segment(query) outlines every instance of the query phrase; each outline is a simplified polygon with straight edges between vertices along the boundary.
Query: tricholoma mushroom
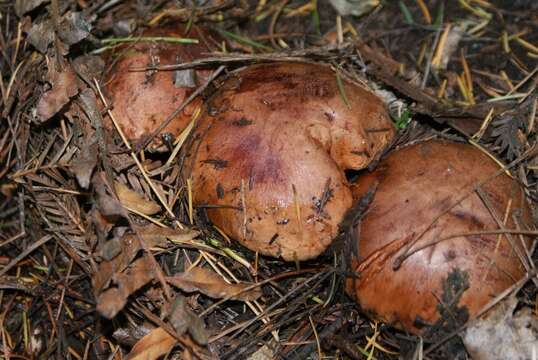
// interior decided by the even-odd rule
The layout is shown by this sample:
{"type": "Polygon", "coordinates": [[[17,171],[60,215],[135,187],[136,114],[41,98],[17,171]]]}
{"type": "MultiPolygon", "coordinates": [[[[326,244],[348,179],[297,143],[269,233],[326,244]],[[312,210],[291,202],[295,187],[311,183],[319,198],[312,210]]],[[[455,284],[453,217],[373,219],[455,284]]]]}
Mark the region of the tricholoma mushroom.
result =
{"type": "Polygon", "coordinates": [[[279,256],[287,260],[302,260],[316,257],[326,249],[337,233],[339,224],[352,202],[350,189],[344,173],[345,169],[361,169],[367,166],[394,136],[395,130],[382,102],[372,92],[343,78],[339,89],[337,74],[329,67],[308,63],[273,63],[250,66],[234,73],[224,81],[216,95],[209,101],[207,113],[200,119],[192,150],[192,179],[195,204],[206,208],[209,219],[218,227],[250,249],[271,256],[279,256]]]}
{"type": "MultiPolygon", "coordinates": [[[[161,65],[168,65],[195,60],[217,48],[220,37],[202,27],[194,26],[186,33],[183,25],[173,25],[153,28],[146,31],[137,42],[124,44],[106,53],[107,62],[111,65],[104,81],[106,93],[111,101],[115,117],[128,139],[136,141],[150,134],[194,92],[198,86],[206,81],[212,70],[155,71],[151,70],[144,71],[140,69],[161,65]],[[198,40],[197,44],[178,43],[173,41],[174,38],[188,38],[198,40]]],[[[201,105],[201,98],[197,98],[175,117],[161,134],[169,133],[174,137],[180,134],[189,122],[196,108],[201,105]]],[[[158,135],[150,145],[149,150],[167,150],[162,138],[158,135]]],[[[105,124],[107,128],[112,129],[112,124],[107,117],[105,124]]]]}
{"type": "Polygon", "coordinates": [[[532,223],[530,211],[522,188],[516,181],[504,173],[494,161],[474,146],[437,140],[432,140],[404,147],[389,154],[372,173],[362,175],[353,187],[354,199],[360,199],[377,183],[377,189],[369,206],[357,227],[358,255],[351,265],[358,275],[347,280],[347,292],[358,301],[362,308],[375,318],[415,333],[423,333],[427,325],[442,326],[451,321],[461,324],[477,315],[489,302],[524,276],[527,251],[530,247],[530,239],[520,235],[519,230],[529,230],[532,223]]]}

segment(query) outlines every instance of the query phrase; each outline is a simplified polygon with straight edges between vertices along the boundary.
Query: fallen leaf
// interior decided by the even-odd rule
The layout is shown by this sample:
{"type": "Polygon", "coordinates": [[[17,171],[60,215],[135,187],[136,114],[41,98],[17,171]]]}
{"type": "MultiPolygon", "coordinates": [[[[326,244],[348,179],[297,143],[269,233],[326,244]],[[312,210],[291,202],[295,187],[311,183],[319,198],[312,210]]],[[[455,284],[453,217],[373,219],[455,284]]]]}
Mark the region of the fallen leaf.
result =
{"type": "Polygon", "coordinates": [[[91,24],[84,16],[81,12],[69,12],[63,16],[60,22],[58,29],[58,35],[62,41],[68,45],[73,45],[84,39],[89,35],[92,28],[91,24]]]}
{"type": "Polygon", "coordinates": [[[54,40],[54,31],[53,24],[51,20],[45,20],[38,23],[34,23],[27,32],[27,41],[40,52],[44,54],[46,53],[49,46],[54,40]]]}
{"type": "Polygon", "coordinates": [[[74,72],[70,66],[68,66],[61,71],[56,71],[53,64],[49,61],[48,81],[53,87],[42,95],[37,105],[37,116],[39,120],[43,122],[49,119],[62,109],[70,100],[74,96],[78,94],[79,90],[78,80],[74,72]]]}
{"type": "Polygon", "coordinates": [[[29,12],[33,10],[39,6],[44,3],[48,3],[50,1],[48,0],[16,0],[14,8],[16,14],[20,17],[29,12]]]}
{"type": "Polygon", "coordinates": [[[150,247],[156,247],[161,246],[166,243],[167,239],[173,242],[179,242],[191,240],[195,238],[199,235],[198,231],[186,228],[187,229],[179,229],[165,228],[152,224],[144,226],[136,226],[136,230],[142,237],[146,243],[150,247]]]}
{"type": "Polygon", "coordinates": [[[473,322],[462,334],[462,338],[466,348],[473,360],[502,360],[506,359],[517,360],[524,360],[534,358],[532,354],[538,352],[538,319],[528,306],[516,311],[518,301],[515,296],[511,296],[498,304],[483,317],[473,322]]]}
{"type": "Polygon", "coordinates": [[[116,328],[111,336],[120,344],[132,347],[145,336],[156,328],[149,323],[145,322],[141,324],[129,322],[125,322],[125,324],[121,327],[116,328]]]}
{"type": "Polygon", "coordinates": [[[336,9],[339,15],[344,16],[351,15],[359,17],[368,13],[380,5],[380,0],[330,0],[331,5],[336,9]]]}
{"type": "Polygon", "coordinates": [[[198,291],[212,298],[217,298],[217,299],[230,297],[234,300],[249,301],[256,300],[262,295],[261,291],[258,287],[250,290],[244,290],[248,287],[253,285],[249,283],[231,284],[227,283],[221,276],[209,269],[199,267],[195,267],[189,271],[178,274],[172,277],[165,277],[166,281],[186,292],[194,292],[198,291]]]}
{"type": "Polygon", "coordinates": [[[154,270],[152,262],[148,256],[145,256],[135,261],[125,272],[116,274],[113,278],[114,282],[118,285],[105,291],[98,297],[96,309],[103,317],[110,319],[114,318],[117,314],[125,305],[129,296],[130,295],[154,279],[154,270]]]}
{"type": "MultiPolygon", "coordinates": [[[[104,61],[100,56],[83,55],[78,57],[73,60],[73,67],[77,73],[87,82],[91,82],[95,78],[99,78],[105,69],[105,65],[104,61]]],[[[95,102],[96,107],[98,102],[95,102]]]]}
{"type": "Polygon", "coordinates": [[[160,327],[154,329],[137,342],[133,347],[130,353],[127,355],[126,360],[150,360],[157,359],[161,356],[167,354],[177,344],[177,340],[160,327]]]}
{"type": "Polygon", "coordinates": [[[209,338],[202,319],[192,312],[187,305],[187,302],[185,297],[179,294],[177,294],[171,307],[170,322],[178,334],[183,334],[187,332],[191,335],[192,339],[201,345],[206,345],[209,338]]]}
{"type": "MultiPolygon", "coordinates": [[[[96,296],[106,287],[115,274],[124,270],[131,262],[135,257],[141,248],[139,242],[134,234],[129,233],[124,235],[121,242],[121,252],[116,256],[110,260],[101,262],[97,271],[92,278],[92,283],[96,296]]],[[[199,232],[188,229],[176,229],[162,228],[152,224],[144,227],[141,226],[136,228],[138,233],[149,248],[156,247],[163,247],[169,239],[172,240],[176,239],[187,240],[195,238],[199,232]]]]}
{"type": "Polygon", "coordinates": [[[139,212],[145,215],[153,215],[161,211],[161,207],[154,201],[145,199],[142,195],[137,192],[132,190],[122,183],[115,180],[114,186],[115,186],[116,193],[120,201],[124,206],[139,212]]]}
{"type": "Polygon", "coordinates": [[[98,144],[94,141],[85,142],[76,158],[72,163],[71,170],[75,174],[78,184],[84,189],[88,189],[93,171],[97,163],[98,144]]]}

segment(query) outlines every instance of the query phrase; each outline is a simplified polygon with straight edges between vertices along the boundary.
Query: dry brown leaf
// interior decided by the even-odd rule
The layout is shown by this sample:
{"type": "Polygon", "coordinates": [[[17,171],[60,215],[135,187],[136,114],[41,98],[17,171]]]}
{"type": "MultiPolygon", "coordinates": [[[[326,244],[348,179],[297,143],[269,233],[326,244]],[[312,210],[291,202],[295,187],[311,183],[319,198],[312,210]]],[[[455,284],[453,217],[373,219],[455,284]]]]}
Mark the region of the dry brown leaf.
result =
{"type": "Polygon", "coordinates": [[[209,337],[202,319],[197,315],[188,307],[186,298],[180,294],[177,294],[172,305],[169,317],[170,322],[178,334],[183,334],[187,332],[191,335],[192,339],[201,345],[207,345],[209,337]]]}
{"type": "Polygon", "coordinates": [[[94,189],[97,195],[97,207],[102,215],[110,222],[114,223],[121,218],[126,218],[128,215],[123,205],[115,197],[110,195],[111,190],[109,188],[108,183],[105,179],[106,177],[105,173],[101,171],[102,172],[94,172],[91,182],[94,189]]]}
{"type": "Polygon", "coordinates": [[[58,28],[58,35],[61,40],[66,44],[70,46],[79,42],[84,39],[89,35],[92,28],[91,22],[86,18],[83,12],[78,12],[68,11],[62,18],[58,28]]]}
{"type": "Polygon", "coordinates": [[[50,1],[48,0],[16,0],[15,2],[14,9],[17,15],[17,16],[21,17],[28,12],[32,11],[33,10],[44,3],[48,3],[50,1]]]}
{"type": "Polygon", "coordinates": [[[172,277],[166,277],[166,281],[186,292],[194,292],[198,291],[212,298],[217,298],[217,299],[230,297],[234,300],[249,301],[258,299],[262,294],[260,288],[256,288],[245,291],[245,288],[253,285],[250,283],[232,284],[226,283],[224,279],[219,275],[211,270],[205,268],[195,267],[189,271],[178,274],[172,277]]]}
{"type": "Polygon", "coordinates": [[[74,173],[79,184],[83,189],[88,189],[93,171],[97,164],[98,158],[98,145],[96,141],[91,141],[94,139],[88,139],[82,146],[76,158],[71,167],[72,172],[74,173]]]}
{"type": "Polygon", "coordinates": [[[117,285],[117,287],[111,288],[105,291],[98,297],[97,304],[97,311],[106,318],[111,319],[116,316],[119,311],[124,307],[130,294],[131,294],[149,282],[153,279],[155,274],[152,262],[148,256],[145,256],[133,262],[132,266],[125,271],[117,274],[112,278],[117,285]]]}
{"type": "MultiPolygon", "coordinates": [[[[125,234],[122,239],[121,244],[121,251],[118,256],[108,261],[101,262],[99,269],[94,275],[92,281],[93,286],[96,297],[108,284],[115,273],[123,271],[131,262],[135,257],[141,248],[139,242],[134,234],[125,234]]],[[[177,229],[162,228],[155,225],[149,225],[144,227],[137,227],[136,230],[149,248],[165,245],[167,240],[191,240],[197,236],[199,232],[188,229],[183,230],[177,229]]]]}
{"type": "Polygon", "coordinates": [[[46,53],[49,46],[54,40],[54,31],[53,22],[49,19],[37,23],[33,23],[31,27],[27,32],[27,42],[34,46],[37,50],[43,54],[46,53]]]}
{"type": "Polygon", "coordinates": [[[100,263],[98,271],[92,276],[92,284],[96,296],[106,287],[114,275],[115,273],[123,271],[130,263],[134,258],[140,249],[139,243],[133,234],[125,235],[122,242],[122,252],[116,257],[109,261],[104,261],[100,263]]]}
{"type": "Polygon", "coordinates": [[[152,224],[147,226],[141,227],[143,226],[136,227],[136,229],[141,236],[149,247],[162,246],[168,240],[174,242],[178,242],[191,240],[198,236],[199,232],[195,230],[190,229],[186,229],[182,230],[178,229],[164,228],[152,224]]]}
{"type": "Polygon", "coordinates": [[[160,327],[154,329],[137,342],[133,347],[130,353],[127,355],[126,360],[149,360],[156,359],[172,350],[177,342],[177,340],[160,327]]]}
{"type": "Polygon", "coordinates": [[[62,109],[70,100],[74,96],[78,94],[79,90],[78,78],[70,66],[69,66],[59,72],[55,70],[53,64],[49,63],[48,81],[51,83],[52,87],[49,91],[45,92],[41,97],[37,105],[37,118],[44,122],[49,119],[62,109]]]}
{"type": "Polygon", "coordinates": [[[154,201],[145,199],[142,195],[135,191],[129,188],[121,182],[115,181],[114,184],[117,195],[122,205],[139,212],[145,215],[153,215],[161,211],[161,207],[154,201]]]}

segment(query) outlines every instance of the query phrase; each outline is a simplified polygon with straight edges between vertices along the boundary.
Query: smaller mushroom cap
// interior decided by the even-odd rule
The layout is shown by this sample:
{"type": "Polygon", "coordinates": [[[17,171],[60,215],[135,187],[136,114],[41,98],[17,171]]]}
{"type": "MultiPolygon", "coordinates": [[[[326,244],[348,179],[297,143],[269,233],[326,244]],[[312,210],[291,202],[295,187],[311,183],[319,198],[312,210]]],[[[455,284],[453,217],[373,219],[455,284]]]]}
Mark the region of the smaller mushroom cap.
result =
{"type": "MultiPolygon", "coordinates": [[[[211,74],[211,70],[185,70],[173,71],[163,70],[133,71],[131,69],[188,62],[202,57],[216,48],[220,37],[209,31],[194,25],[186,34],[184,25],[175,25],[152,28],[143,33],[142,38],[177,37],[197,39],[198,44],[183,44],[157,40],[150,40],[124,44],[105,54],[105,61],[111,65],[105,77],[105,91],[112,104],[115,118],[129,140],[136,141],[150,134],[192,94],[200,84],[204,83],[211,74]]],[[[187,126],[197,107],[201,106],[202,100],[198,98],[193,101],[163,130],[162,134],[170,133],[175,138],[187,126]]],[[[167,150],[161,136],[156,136],[150,145],[150,150],[167,150]]],[[[108,116],[105,120],[105,126],[109,129],[114,128],[108,116]]]]}

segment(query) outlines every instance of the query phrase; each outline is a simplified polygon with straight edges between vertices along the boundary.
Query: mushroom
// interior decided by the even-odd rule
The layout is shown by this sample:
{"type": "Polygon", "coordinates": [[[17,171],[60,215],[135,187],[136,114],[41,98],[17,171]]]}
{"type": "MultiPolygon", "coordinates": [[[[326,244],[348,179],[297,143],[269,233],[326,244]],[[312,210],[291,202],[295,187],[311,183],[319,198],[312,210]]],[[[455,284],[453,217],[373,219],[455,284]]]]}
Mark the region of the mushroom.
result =
{"type": "Polygon", "coordinates": [[[308,63],[274,63],[250,66],[234,73],[224,81],[217,94],[209,101],[208,110],[199,122],[192,151],[192,171],[193,193],[195,204],[206,209],[209,219],[226,234],[236,239],[246,247],[262,254],[290,260],[302,260],[316,257],[326,249],[337,233],[339,224],[351,203],[351,194],[344,170],[365,168],[394,136],[395,130],[382,102],[364,87],[342,79],[340,91],[337,76],[330,67],[308,63]]]}
{"type": "MultiPolygon", "coordinates": [[[[186,33],[184,25],[173,25],[149,29],[144,32],[139,42],[124,44],[105,54],[105,61],[111,65],[105,79],[105,92],[112,101],[115,118],[129,140],[139,140],[155,131],[196,89],[201,84],[209,78],[211,70],[198,70],[158,71],[154,70],[134,71],[132,69],[189,62],[202,57],[204,53],[211,52],[216,46],[220,38],[213,33],[195,25],[186,33]],[[198,40],[198,44],[184,44],[167,41],[167,37],[192,38],[198,40]]],[[[201,104],[202,100],[198,97],[182,110],[170,124],[164,128],[162,134],[179,135],[189,122],[194,112],[201,104]]],[[[165,141],[157,135],[148,148],[155,151],[167,150],[165,141]]],[[[106,119],[105,126],[109,129],[114,128],[110,119],[106,119]]]]}
{"type": "Polygon", "coordinates": [[[531,214],[522,189],[518,183],[501,170],[493,160],[474,146],[437,140],[431,140],[404,147],[393,152],[380,162],[375,171],[362,175],[352,189],[354,199],[359,200],[377,186],[369,207],[357,225],[354,241],[358,241],[358,256],[352,260],[352,269],[358,276],[347,279],[346,291],[374,318],[416,334],[425,334],[429,325],[440,327],[450,324],[458,326],[469,319],[475,318],[493,298],[510,287],[524,276],[527,251],[530,247],[530,239],[517,231],[531,228],[531,214]]]}

